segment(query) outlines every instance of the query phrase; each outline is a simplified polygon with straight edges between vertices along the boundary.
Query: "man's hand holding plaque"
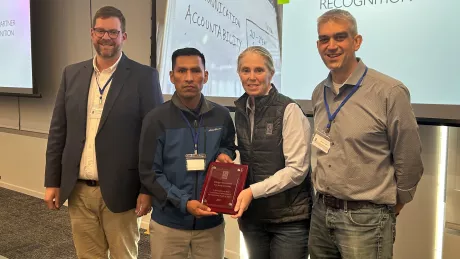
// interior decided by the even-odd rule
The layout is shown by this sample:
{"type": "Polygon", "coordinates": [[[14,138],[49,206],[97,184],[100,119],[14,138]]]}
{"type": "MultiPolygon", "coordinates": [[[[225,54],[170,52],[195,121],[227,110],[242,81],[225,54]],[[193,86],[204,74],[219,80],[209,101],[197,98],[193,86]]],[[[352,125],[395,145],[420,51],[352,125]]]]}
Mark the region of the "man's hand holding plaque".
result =
{"type": "Polygon", "coordinates": [[[219,155],[216,160],[216,162],[227,163],[233,163],[233,160],[226,154],[223,153],[219,154],[219,155]]]}
{"type": "Polygon", "coordinates": [[[204,216],[214,216],[218,214],[216,212],[212,212],[210,208],[196,200],[191,200],[186,203],[187,210],[188,212],[197,218],[200,218],[204,216]]]}
{"type": "Polygon", "coordinates": [[[248,165],[240,165],[234,164],[230,157],[224,154],[220,154],[216,160],[220,162],[211,162],[208,167],[206,178],[202,190],[200,200],[202,204],[210,208],[212,212],[234,215],[238,196],[244,188],[248,171],[248,165]]]}

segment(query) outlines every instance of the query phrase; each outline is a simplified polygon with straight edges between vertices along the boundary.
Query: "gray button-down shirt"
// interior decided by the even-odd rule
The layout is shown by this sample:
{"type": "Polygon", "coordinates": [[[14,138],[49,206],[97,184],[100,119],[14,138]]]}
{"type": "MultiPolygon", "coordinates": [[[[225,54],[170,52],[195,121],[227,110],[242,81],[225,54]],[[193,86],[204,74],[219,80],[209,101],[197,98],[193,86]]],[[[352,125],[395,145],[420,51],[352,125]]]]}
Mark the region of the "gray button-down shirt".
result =
{"type": "MultiPolygon", "coordinates": [[[[331,148],[327,154],[315,148],[317,156],[317,166],[312,174],[312,181],[317,191],[329,194],[344,200],[354,200],[369,201],[379,204],[393,205],[397,202],[406,203],[412,200],[418,183],[423,173],[423,166],[421,158],[421,144],[418,132],[418,126],[410,102],[410,95],[408,90],[401,82],[381,73],[369,68],[367,74],[356,92],[341,109],[332,123],[329,135],[331,140],[331,148]]],[[[328,117],[324,101],[324,87],[326,86],[326,97],[332,115],[364,73],[366,67],[360,59],[356,69],[341,88],[338,94],[333,90],[333,84],[331,75],[317,86],[312,95],[315,126],[316,130],[324,131],[328,121],[328,117]]]]}

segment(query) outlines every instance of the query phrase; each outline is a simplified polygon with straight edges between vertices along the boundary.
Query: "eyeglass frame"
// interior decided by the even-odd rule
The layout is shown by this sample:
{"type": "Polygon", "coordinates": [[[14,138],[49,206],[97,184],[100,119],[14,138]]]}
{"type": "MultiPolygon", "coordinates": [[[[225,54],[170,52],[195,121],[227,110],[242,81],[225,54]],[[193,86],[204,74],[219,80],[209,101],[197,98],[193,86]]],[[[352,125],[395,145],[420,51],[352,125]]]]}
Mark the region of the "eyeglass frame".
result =
{"type": "Polygon", "coordinates": [[[105,30],[101,28],[97,28],[93,27],[92,30],[96,37],[103,38],[105,36],[106,32],[107,34],[109,37],[109,38],[114,39],[118,38],[118,35],[119,37],[121,31],[119,30],[105,30]],[[114,37],[111,36],[111,33],[115,33],[116,31],[116,36],[114,37]],[[97,35],[101,33],[104,33],[100,36],[97,35]]]}

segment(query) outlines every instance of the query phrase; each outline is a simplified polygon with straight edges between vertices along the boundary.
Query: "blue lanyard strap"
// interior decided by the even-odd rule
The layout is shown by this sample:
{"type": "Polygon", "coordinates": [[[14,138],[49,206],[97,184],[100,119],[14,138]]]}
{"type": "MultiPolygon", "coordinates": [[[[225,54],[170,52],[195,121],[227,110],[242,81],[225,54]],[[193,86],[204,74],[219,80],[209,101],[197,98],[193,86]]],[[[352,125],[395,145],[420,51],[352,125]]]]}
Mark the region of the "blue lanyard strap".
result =
{"type": "Polygon", "coordinates": [[[186,117],[183,111],[181,111],[181,113],[182,117],[187,124],[190,129],[191,130],[194,143],[195,154],[197,154],[198,141],[199,137],[199,127],[201,126],[202,120],[202,114],[199,118],[199,123],[198,127],[194,128],[196,129],[196,132],[194,129],[191,125],[189,121],[186,117]]]}
{"type": "Polygon", "coordinates": [[[108,84],[112,81],[113,77],[113,73],[108,80],[106,82],[102,88],[101,88],[99,83],[98,76],[96,76],[96,82],[98,86],[99,94],[100,92],[100,96],[99,100],[101,104],[102,102],[102,100],[103,94],[108,84]]]}
{"type": "Polygon", "coordinates": [[[324,89],[324,101],[326,108],[328,116],[328,123],[326,127],[327,134],[330,130],[332,121],[336,118],[337,115],[340,110],[344,105],[358,89],[366,74],[367,74],[368,68],[366,67],[364,72],[363,74],[357,83],[353,88],[350,93],[349,93],[338,107],[333,114],[331,114],[328,102],[327,101],[326,94],[326,90],[327,86],[325,84],[324,89]]]}

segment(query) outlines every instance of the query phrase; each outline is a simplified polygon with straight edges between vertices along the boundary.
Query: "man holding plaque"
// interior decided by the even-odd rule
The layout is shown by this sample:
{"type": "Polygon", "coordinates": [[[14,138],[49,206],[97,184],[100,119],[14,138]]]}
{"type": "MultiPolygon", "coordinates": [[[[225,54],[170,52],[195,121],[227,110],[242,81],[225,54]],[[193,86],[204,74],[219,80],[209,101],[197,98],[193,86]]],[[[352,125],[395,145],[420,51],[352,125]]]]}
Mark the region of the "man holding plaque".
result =
{"type": "Polygon", "coordinates": [[[205,258],[214,259],[223,258],[225,238],[223,216],[214,212],[208,207],[199,201],[201,191],[206,175],[206,170],[209,163],[216,160],[224,162],[235,158],[235,129],[228,109],[206,99],[201,93],[202,89],[208,78],[208,73],[205,69],[205,57],[201,52],[193,48],[177,49],[172,55],[172,71],[170,71],[170,80],[175,86],[176,91],[170,100],[149,113],[144,120],[141,136],[140,147],[140,159],[139,168],[141,181],[154,197],[150,224],[151,248],[152,259],[179,259],[188,258],[189,252],[193,258],[205,258]]]}
{"type": "Polygon", "coordinates": [[[232,217],[239,218],[239,226],[244,236],[250,259],[285,258],[294,259],[307,258],[311,203],[311,186],[309,174],[310,162],[310,124],[298,104],[293,100],[279,93],[271,81],[275,71],[272,57],[268,51],[262,47],[255,46],[247,49],[241,53],[238,59],[238,73],[246,93],[235,102],[236,108],[235,118],[238,140],[238,146],[241,156],[241,163],[250,166],[247,181],[247,188],[240,193],[235,209],[238,213],[232,217]]]}

